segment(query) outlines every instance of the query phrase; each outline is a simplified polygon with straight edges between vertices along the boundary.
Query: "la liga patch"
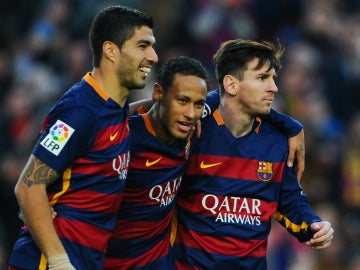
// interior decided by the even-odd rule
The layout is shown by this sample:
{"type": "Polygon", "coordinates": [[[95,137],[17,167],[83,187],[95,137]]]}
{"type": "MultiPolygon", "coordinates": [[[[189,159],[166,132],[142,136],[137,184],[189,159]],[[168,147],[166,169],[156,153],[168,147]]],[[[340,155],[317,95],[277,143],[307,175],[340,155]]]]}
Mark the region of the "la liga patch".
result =
{"type": "Polygon", "coordinates": [[[60,120],[57,120],[55,124],[51,127],[49,133],[40,143],[43,147],[53,154],[57,156],[58,156],[74,132],[75,131],[72,127],[60,120]]]}

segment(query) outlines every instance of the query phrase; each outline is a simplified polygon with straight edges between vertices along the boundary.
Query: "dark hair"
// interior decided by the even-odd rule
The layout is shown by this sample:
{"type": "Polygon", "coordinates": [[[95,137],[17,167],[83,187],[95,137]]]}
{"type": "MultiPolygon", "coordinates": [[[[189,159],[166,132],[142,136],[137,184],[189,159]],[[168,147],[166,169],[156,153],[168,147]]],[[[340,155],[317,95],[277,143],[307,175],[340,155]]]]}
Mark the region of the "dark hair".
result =
{"type": "Polygon", "coordinates": [[[215,71],[218,84],[221,90],[223,87],[223,79],[226,75],[230,74],[241,80],[244,72],[248,68],[247,64],[256,57],[260,60],[256,68],[257,70],[261,68],[266,64],[269,64],[269,70],[274,68],[277,73],[281,68],[281,64],[280,59],[284,51],[284,50],[279,42],[276,47],[274,43],[263,41],[264,42],[259,42],[248,40],[237,39],[231,40],[222,43],[219,49],[215,54],[213,58],[215,66],[215,71]]]}
{"type": "Polygon", "coordinates": [[[188,76],[193,75],[201,78],[205,80],[207,87],[207,91],[209,88],[208,74],[207,71],[199,60],[190,57],[184,56],[179,56],[173,58],[166,63],[161,66],[157,73],[157,82],[161,85],[165,92],[172,86],[176,74],[179,74],[188,76]]]}
{"type": "Polygon", "coordinates": [[[125,6],[110,6],[100,11],[92,21],[89,33],[89,44],[93,54],[93,67],[99,67],[102,54],[102,46],[105,41],[110,41],[115,43],[120,49],[125,41],[131,38],[134,33],[136,27],[147,26],[153,30],[153,21],[150,16],[136,9],[125,6]]]}

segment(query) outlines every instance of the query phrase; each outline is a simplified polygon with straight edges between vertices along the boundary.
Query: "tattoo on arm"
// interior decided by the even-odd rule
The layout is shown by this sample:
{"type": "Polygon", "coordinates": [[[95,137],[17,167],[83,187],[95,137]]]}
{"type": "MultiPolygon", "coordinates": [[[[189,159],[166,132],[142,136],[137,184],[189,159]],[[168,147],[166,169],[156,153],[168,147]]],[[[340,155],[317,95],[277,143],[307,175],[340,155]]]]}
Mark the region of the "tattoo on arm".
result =
{"type": "Polygon", "coordinates": [[[22,175],[21,176],[21,181],[22,181],[29,187],[36,184],[45,184],[45,186],[47,186],[54,182],[59,178],[59,174],[54,170],[41,161],[35,157],[31,156],[28,162],[22,175]]]}
{"type": "Polygon", "coordinates": [[[298,151],[303,151],[304,149],[304,148],[303,144],[299,144],[298,147],[298,151]]]}

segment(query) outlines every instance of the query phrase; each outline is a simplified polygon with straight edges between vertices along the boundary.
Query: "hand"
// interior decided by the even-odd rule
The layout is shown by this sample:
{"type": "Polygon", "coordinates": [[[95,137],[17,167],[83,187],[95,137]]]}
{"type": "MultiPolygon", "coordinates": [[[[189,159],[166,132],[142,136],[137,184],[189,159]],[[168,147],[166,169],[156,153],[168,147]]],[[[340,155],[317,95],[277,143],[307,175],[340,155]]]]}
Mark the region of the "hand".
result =
{"type": "Polygon", "coordinates": [[[55,211],[53,207],[51,207],[51,212],[53,220],[57,215],[57,212],[55,211]]]}
{"type": "Polygon", "coordinates": [[[198,119],[195,125],[196,133],[197,138],[200,138],[201,132],[201,121],[199,120],[198,119]]]}
{"type": "Polygon", "coordinates": [[[313,249],[318,250],[326,248],[330,246],[333,238],[334,229],[331,226],[330,222],[326,221],[321,221],[323,222],[316,222],[311,224],[311,229],[314,233],[313,238],[306,242],[306,245],[312,248],[313,249]]]}
{"type": "Polygon", "coordinates": [[[21,208],[18,215],[18,216],[21,221],[23,221],[24,225],[26,223],[25,220],[23,213],[21,210],[21,208]]]}
{"type": "Polygon", "coordinates": [[[60,254],[49,256],[48,259],[48,266],[49,270],[76,270],[75,268],[71,263],[67,254],[65,253],[61,254],[60,254]]]}
{"type": "Polygon", "coordinates": [[[289,153],[287,163],[288,167],[292,167],[295,159],[295,154],[296,156],[296,166],[297,178],[300,183],[301,179],[305,169],[305,147],[304,130],[302,129],[297,135],[292,137],[288,139],[289,149],[289,153]]]}
{"type": "Polygon", "coordinates": [[[190,131],[187,137],[187,140],[190,140],[193,136],[195,133],[198,139],[199,138],[201,134],[201,122],[200,120],[196,120],[198,121],[192,126],[190,131]]]}
{"type": "MultiPolygon", "coordinates": [[[[21,208],[18,215],[18,216],[20,220],[21,220],[25,223],[23,224],[26,224],[25,218],[22,211],[21,212],[21,208]]],[[[51,213],[53,218],[55,218],[57,214],[57,211],[56,213],[53,207],[51,207],[51,213]]]]}

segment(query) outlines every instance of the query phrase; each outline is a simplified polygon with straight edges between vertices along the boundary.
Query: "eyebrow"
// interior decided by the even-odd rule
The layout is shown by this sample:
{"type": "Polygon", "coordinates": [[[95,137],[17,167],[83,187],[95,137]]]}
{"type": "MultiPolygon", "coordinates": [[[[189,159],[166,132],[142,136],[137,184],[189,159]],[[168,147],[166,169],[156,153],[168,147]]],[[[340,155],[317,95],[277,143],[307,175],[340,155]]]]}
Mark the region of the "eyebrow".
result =
{"type": "Polygon", "coordinates": [[[271,77],[271,76],[275,78],[279,77],[278,76],[278,75],[275,71],[274,73],[270,72],[271,68],[269,71],[262,72],[256,75],[258,76],[262,76],[271,77]]]}
{"type": "Polygon", "coordinates": [[[149,46],[153,46],[157,43],[155,42],[151,42],[150,40],[146,39],[141,39],[136,42],[139,44],[147,44],[149,46]]]}

